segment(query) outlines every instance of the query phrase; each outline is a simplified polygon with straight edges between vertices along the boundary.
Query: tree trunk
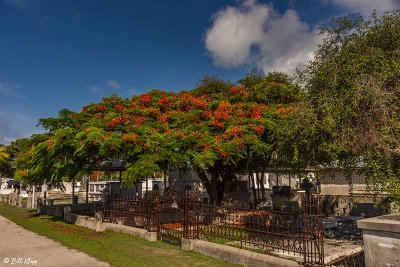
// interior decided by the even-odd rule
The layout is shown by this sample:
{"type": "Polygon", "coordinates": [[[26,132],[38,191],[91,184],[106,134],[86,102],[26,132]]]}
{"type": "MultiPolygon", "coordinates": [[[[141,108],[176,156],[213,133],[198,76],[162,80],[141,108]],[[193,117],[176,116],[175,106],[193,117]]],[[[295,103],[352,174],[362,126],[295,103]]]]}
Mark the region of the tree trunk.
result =
{"type": "Polygon", "coordinates": [[[256,191],[254,177],[252,174],[252,173],[249,172],[249,179],[251,180],[253,195],[253,203],[255,209],[258,204],[257,196],[256,193],[257,193],[256,191]]]}
{"type": "Polygon", "coordinates": [[[208,194],[210,198],[210,203],[214,202],[213,201],[211,186],[211,182],[209,180],[206,174],[204,169],[199,167],[194,167],[194,170],[200,179],[208,194]]]}
{"type": "Polygon", "coordinates": [[[211,189],[210,202],[214,204],[214,205],[218,205],[218,190],[217,192],[218,184],[218,174],[215,170],[211,170],[211,189]]]}
{"type": "Polygon", "coordinates": [[[260,198],[260,193],[261,183],[258,170],[256,172],[257,191],[257,199],[258,201],[262,198],[260,198]]]}
{"type": "Polygon", "coordinates": [[[265,173],[263,170],[261,173],[260,179],[261,181],[261,187],[262,201],[265,201],[266,200],[265,193],[264,179],[265,173]]]}
{"type": "Polygon", "coordinates": [[[162,171],[163,177],[164,189],[164,191],[167,186],[167,173],[166,175],[167,171],[162,171]]]}
{"type": "Polygon", "coordinates": [[[231,166],[224,166],[226,165],[216,163],[212,168],[209,168],[211,179],[209,180],[204,170],[204,169],[198,167],[194,168],[199,177],[206,189],[210,197],[210,202],[216,205],[221,205],[222,201],[227,197],[231,196],[233,191],[235,190],[235,175],[232,170],[231,166]]]}
{"type": "Polygon", "coordinates": [[[89,176],[85,176],[86,180],[85,178],[85,185],[86,189],[85,187],[86,195],[86,201],[84,202],[88,203],[89,197],[88,198],[89,194],[89,176]]]}

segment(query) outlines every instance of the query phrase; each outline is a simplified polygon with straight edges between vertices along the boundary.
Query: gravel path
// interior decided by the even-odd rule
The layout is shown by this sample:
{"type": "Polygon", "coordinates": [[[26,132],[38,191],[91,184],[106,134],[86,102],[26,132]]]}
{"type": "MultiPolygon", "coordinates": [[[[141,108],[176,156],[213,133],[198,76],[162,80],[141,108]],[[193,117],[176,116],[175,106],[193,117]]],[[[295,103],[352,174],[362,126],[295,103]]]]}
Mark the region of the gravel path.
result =
{"type": "Polygon", "coordinates": [[[82,266],[105,267],[110,265],[107,263],[98,261],[98,260],[84,253],[66,247],[46,237],[42,236],[18,226],[13,222],[1,216],[0,217],[0,266],[18,266],[65,267],[69,266],[74,267],[82,266]]]}

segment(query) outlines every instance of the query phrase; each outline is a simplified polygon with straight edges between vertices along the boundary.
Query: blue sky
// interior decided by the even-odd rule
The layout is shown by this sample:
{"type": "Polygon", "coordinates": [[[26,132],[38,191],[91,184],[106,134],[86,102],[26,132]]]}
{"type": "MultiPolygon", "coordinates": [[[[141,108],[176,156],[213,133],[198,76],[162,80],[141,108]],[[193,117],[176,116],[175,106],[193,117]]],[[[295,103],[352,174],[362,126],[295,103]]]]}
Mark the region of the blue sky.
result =
{"type": "Polygon", "coordinates": [[[79,0],[72,1],[52,0],[0,0],[0,143],[6,144],[17,138],[27,137],[43,130],[36,127],[38,118],[57,116],[58,111],[63,108],[78,110],[84,105],[116,92],[125,97],[155,88],[171,91],[177,91],[193,88],[198,80],[205,75],[217,75],[221,78],[236,82],[254,67],[264,72],[278,70],[293,73],[296,67],[300,68],[312,57],[312,53],[321,38],[318,34],[318,27],[332,16],[354,12],[369,14],[375,7],[379,12],[399,7],[397,0],[278,0],[274,1],[182,0],[125,1],[79,0]]]}

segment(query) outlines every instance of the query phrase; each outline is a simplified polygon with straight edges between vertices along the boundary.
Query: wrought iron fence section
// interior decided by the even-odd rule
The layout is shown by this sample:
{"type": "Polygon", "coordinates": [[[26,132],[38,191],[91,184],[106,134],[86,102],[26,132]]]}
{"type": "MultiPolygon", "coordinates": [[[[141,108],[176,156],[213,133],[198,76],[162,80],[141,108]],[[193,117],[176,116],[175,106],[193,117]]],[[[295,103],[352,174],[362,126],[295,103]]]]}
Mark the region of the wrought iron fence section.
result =
{"type": "Polygon", "coordinates": [[[159,214],[158,235],[160,240],[170,243],[179,245],[181,243],[181,239],[185,237],[185,229],[186,225],[185,220],[185,205],[184,201],[168,200],[160,200],[159,207],[159,214]]]}
{"type": "Polygon", "coordinates": [[[149,231],[157,231],[158,217],[158,212],[156,208],[157,202],[150,200],[135,200],[134,198],[126,197],[118,198],[120,197],[113,197],[115,198],[108,199],[104,206],[103,215],[103,222],[117,223],[125,225],[134,227],[143,228],[149,231]]]}
{"type": "Polygon", "coordinates": [[[198,203],[191,203],[188,215],[188,219],[190,230],[189,238],[197,238],[220,243],[225,243],[257,250],[281,252],[291,252],[294,254],[301,255],[303,250],[303,241],[300,229],[300,218],[299,214],[285,212],[256,210],[248,209],[239,209],[232,207],[219,207],[211,205],[206,205],[198,203]]]}
{"type": "Polygon", "coordinates": [[[302,216],[303,230],[302,228],[304,247],[304,265],[309,266],[324,265],[324,235],[323,218],[321,200],[321,196],[316,194],[306,194],[302,196],[302,216]]]}
{"type": "Polygon", "coordinates": [[[170,192],[163,197],[156,196],[150,200],[136,200],[132,198],[118,198],[108,199],[104,205],[103,214],[103,222],[121,223],[125,225],[143,228],[149,231],[157,231],[158,239],[173,244],[180,244],[183,238],[201,239],[265,252],[285,253],[291,256],[304,257],[304,265],[308,266],[323,265],[324,261],[323,240],[324,233],[322,219],[321,198],[317,195],[305,195],[302,199],[302,208],[300,212],[284,212],[249,209],[204,204],[197,201],[193,194],[186,194],[185,199],[179,200],[174,192],[170,192]]]}

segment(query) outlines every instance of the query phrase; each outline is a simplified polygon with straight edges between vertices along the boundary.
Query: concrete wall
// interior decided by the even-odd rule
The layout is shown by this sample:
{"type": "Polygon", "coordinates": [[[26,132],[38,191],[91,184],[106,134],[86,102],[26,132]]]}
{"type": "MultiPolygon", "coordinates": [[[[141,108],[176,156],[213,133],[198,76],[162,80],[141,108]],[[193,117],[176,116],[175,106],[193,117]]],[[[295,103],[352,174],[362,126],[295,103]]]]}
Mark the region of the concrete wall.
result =
{"type": "MultiPolygon", "coordinates": [[[[349,196],[350,194],[350,189],[349,185],[337,184],[322,184],[322,182],[320,186],[321,190],[321,194],[324,195],[338,195],[349,196]]],[[[361,194],[363,195],[368,193],[366,185],[359,185],[355,184],[354,186],[353,184],[353,189],[352,193],[355,194],[361,194]]]]}
{"type": "Polygon", "coordinates": [[[127,226],[118,224],[106,223],[102,223],[102,227],[101,225],[99,229],[103,229],[99,231],[111,230],[111,231],[124,233],[138,236],[145,239],[149,241],[157,241],[157,232],[148,232],[147,230],[135,227],[127,226]]]}
{"type": "MultiPolygon", "coordinates": [[[[326,184],[326,185],[330,184],[335,185],[343,185],[348,186],[349,182],[347,178],[347,174],[343,171],[338,169],[328,169],[326,170],[322,170],[318,173],[318,177],[319,179],[321,184],[326,184]]],[[[352,176],[351,180],[354,185],[361,185],[365,186],[366,185],[366,181],[365,177],[362,173],[362,172],[358,170],[354,170],[353,172],[352,170],[352,176]]]]}
{"type": "Polygon", "coordinates": [[[66,212],[64,215],[64,221],[68,222],[69,223],[88,228],[96,231],[102,229],[101,226],[101,222],[100,222],[93,217],[78,215],[72,213],[66,212]]]}
{"type": "Polygon", "coordinates": [[[257,253],[243,249],[228,246],[195,239],[182,239],[182,249],[187,250],[195,251],[208,256],[219,259],[246,266],[261,267],[267,266],[270,267],[298,267],[300,266],[297,262],[269,255],[257,253]]]}
{"type": "Polygon", "coordinates": [[[365,263],[367,267],[378,266],[400,266],[400,233],[395,233],[370,230],[363,230],[363,235],[365,255],[365,263]]]}
{"type": "Polygon", "coordinates": [[[38,213],[42,215],[46,214],[52,216],[63,218],[64,218],[65,208],[65,207],[69,207],[69,212],[79,211],[92,210],[93,210],[96,204],[97,203],[83,203],[79,204],[66,204],[52,205],[42,206],[38,208],[38,213]]]}
{"type": "Polygon", "coordinates": [[[392,214],[361,220],[357,222],[359,228],[363,230],[364,251],[365,257],[365,266],[368,267],[383,266],[391,267],[400,266],[400,214],[392,214]]]}
{"type": "Polygon", "coordinates": [[[102,222],[102,218],[99,216],[94,217],[79,215],[71,213],[71,207],[68,206],[64,208],[64,215],[63,220],[69,223],[74,224],[78,226],[85,227],[94,230],[98,232],[102,232],[108,230],[134,235],[136,235],[147,240],[152,241],[157,241],[157,232],[149,232],[144,229],[122,225],[119,224],[105,223],[102,222]]]}

